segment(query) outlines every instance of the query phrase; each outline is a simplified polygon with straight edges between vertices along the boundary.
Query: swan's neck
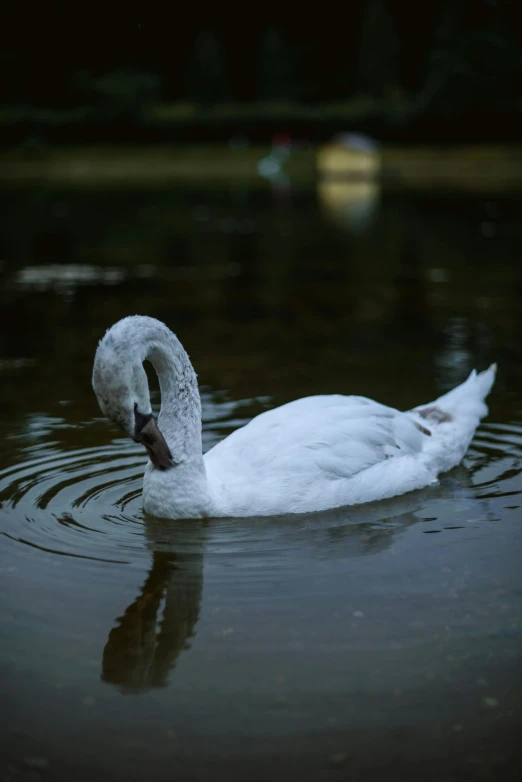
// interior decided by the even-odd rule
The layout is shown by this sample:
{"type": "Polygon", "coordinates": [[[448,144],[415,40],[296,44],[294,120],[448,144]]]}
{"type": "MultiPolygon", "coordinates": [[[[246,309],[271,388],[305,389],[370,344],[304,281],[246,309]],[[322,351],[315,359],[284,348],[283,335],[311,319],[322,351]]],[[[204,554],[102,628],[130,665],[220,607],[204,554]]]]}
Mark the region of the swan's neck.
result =
{"type": "Polygon", "coordinates": [[[186,352],[175,335],[166,328],[154,329],[147,333],[141,345],[142,359],[151,362],[158,376],[161,394],[161,407],[158,421],[158,425],[170,449],[174,463],[178,465],[188,462],[202,462],[201,417],[201,404],[196,375],[186,352]]]}
{"type": "Polygon", "coordinates": [[[196,375],[188,356],[178,339],[168,328],[156,322],[153,327],[145,330],[144,338],[141,342],[142,358],[151,362],[159,378],[161,397],[161,406],[158,422],[159,428],[171,452],[174,467],[164,471],[154,469],[150,463],[145,472],[143,489],[144,509],[153,515],[168,518],[199,518],[214,515],[214,505],[207,478],[202,452],[201,423],[201,404],[196,375]]]}
{"type": "Polygon", "coordinates": [[[161,394],[161,405],[158,427],[169,449],[172,465],[171,469],[155,469],[151,461],[147,466],[144,478],[144,508],[148,513],[167,518],[215,516],[213,494],[210,489],[202,453],[201,422],[201,405],[196,375],[187,354],[176,336],[160,321],[144,316],[131,316],[121,320],[109,329],[97,348],[93,371],[93,386],[101,408],[107,417],[119,424],[130,437],[135,437],[138,418],[137,413],[147,416],[151,411],[147,376],[142,363],[151,361],[159,379],[161,394]]]}

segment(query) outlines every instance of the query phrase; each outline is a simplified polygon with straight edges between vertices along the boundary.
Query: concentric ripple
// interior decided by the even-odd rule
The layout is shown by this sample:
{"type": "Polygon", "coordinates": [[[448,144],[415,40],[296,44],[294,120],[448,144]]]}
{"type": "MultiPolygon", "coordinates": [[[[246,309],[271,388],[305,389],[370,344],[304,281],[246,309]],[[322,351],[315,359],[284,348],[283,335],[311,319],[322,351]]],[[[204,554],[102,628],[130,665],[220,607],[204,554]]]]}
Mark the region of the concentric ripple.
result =
{"type": "MultiPolygon", "coordinates": [[[[19,445],[13,456],[15,463],[0,471],[0,534],[13,542],[54,554],[117,563],[127,563],[140,557],[150,543],[144,523],[141,500],[143,474],[147,458],[142,447],[125,438],[118,438],[107,444],[109,429],[105,422],[100,427],[99,444],[87,447],[70,448],[62,444],[65,434],[67,442],[83,442],[85,425],[89,429],[89,442],[93,441],[92,422],[84,425],[55,416],[36,414],[27,417],[21,436],[11,438],[11,445],[19,445]]],[[[232,402],[203,390],[202,395],[204,414],[204,445],[209,448],[223,436],[250,419],[240,413],[260,402],[232,402]]]]}
{"type": "MultiPolygon", "coordinates": [[[[325,642],[350,654],[357,665],[359,644],[377,653],[393,640],[406,648],[419,641],[419,632],[435,657],[439,639],[451,622],[461,637],[489,639],[492,633],[519,633],[516,626],[505,627],[502,612],[496,625],[475,612],[496,599],[500,579],[495,578],[493,598],[488,591],[491,571],[468,587],[469,574],[479,572],[484,558],[499,543],[507,548],[502,567],[511,572],[510,555],[519,537],[516,513],[522,491],[522,426],[489,424],[480,428],[462,466],[442,477],[438,485],[382,502],[308,515],[266,518],[178,521],[149,518],[142,510],[142,477],[146,458],[140,447],[121,437],[108,444],[91,444],[107,436],[107,424],[84,431],[80,425],[47,418],[44,424],[19,439],[18,461],[0,472],[0,534],[3,540],[0,566],[11,594],[10,656],[25,654],[25,637],[37,627],[45,630],[47,642],[75,646],[79,631],[95,639],[96,652],[89,662],[100,668],[100,680],[125,692],[140,692],[169,684],[178,659],[198,636],[209,658],[234,647],[240,661],[265,650],[270,657],[307,649],[318,655],[325,642]],[[512,543],[502,542],[495,523],[508,515],[512,543]],[[84,438],[89,447],[66,446],[84,438]],[[374,616],[372,622],[360,625],[366,614],[374,616]],[[83,606],[81,619],[76,619],[77,605],[83,606]]],[[[253,404],[207,406],[204,413],[204,440],[208,446],[247,420],[253,404]]],[[[508,579],[501,607],[516,600],[508,579]]]]}
{"type": "Polygon", "coordinates": [[[477,495],[478,499],[512,498],[512,506],[518,505],[520,496],[522,492],[522,482],[520,477],[522,472],[522,426],[514,422],[506,424],[485,424],[480,427],[471,445],[466,461],[477,495]]]}
{"type": "MultiPolygon", "coordinates": [[[[146,459],[140,447],[122,438],[109,444],[67,450],[59,447],[50,430],[46,442],[26,448],[18,455],[22,460],[0,472],[0,533],[12,542],[55,554],[118,563],[129,563],[146,550],[190,546],[186,536],[186,523],[146,520],[141,507],[142,477],[146,459]]],[[[297,548],[304,547],[328,558],[355,556],[388,547],[395,535],[427,515],[420,510],[433,498],[483,504],[483,519],[497,516],[496,502],[507,508],[517,507],[522,489],[522,426],[516,423],[483,425],[479,430],[465,459],[465,466],[443,478],[439,486],[379,503],[307,516],[252,520],[247,524],[232,520],[213,521],[205,536],[207,554],[240,556],[246,561],[262,557],[263,567],[280,565],[288,568],[297,548]]],[[[248,419],[238,415],[237,404],[206,406],[204,436],[207,446],[248,419]]]]}
{"type": "Polygon", "coordinates": [[[0,472],[0,506],[2,510],[1,533],[10,539],[49,552],[71,556],[112,561],[126,561],[130,550],[142,547],[141,482],[145,461],[142,453],[124,440],[107,446],[84,448],[71,451],[58,451],[55,445],[37,446],[34,457],[29,448],[26,453],[30,458],[0,472]]]}

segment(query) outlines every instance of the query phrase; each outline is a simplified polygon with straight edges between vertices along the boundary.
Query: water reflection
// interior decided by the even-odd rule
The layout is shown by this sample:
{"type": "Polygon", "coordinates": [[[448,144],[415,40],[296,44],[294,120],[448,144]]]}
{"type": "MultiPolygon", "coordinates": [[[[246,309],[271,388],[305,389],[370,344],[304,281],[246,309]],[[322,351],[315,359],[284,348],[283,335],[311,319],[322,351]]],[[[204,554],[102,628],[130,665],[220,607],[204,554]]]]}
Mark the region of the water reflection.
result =
{"type": "MultiPolygon", "coordinates": [[[[458,522],[476,503],[468,471],[462,466],[444,477],[440,485],[381,502],[296,517],[254,518],[241,522],[236,519],[207,522],[168,522],[147,517],[144,522],[147,545],[152,554],[151,566],[137,597],[131,602],[110,632],[103,651],[101,679],[106,683],[117,686],[123,693],[140,692],[168,685],[180,654],[190,648],[200,616],[200,608],[203,598],[203,571],[205,558],[211,573],[217,566],[226,572],[231,568],[230,588],[238,575],[245,591],[253,590],[254,600],[263,599],[261,592],[283,571],[287,579],[298,584],[307,570],[313,570],[315,562],[338,562],[342,570],[349,567],[349,560],[376,556],[391,548],[411,526],[435,521],[422,513],[427,502],[435,503],[438,499],[455,505],[454,529],[462,529],[458,522]]],[[[235,607],[234,612],[236,633],[241,623],[250,624],[249,610],[244,614],[235,607]]],[[[272,646],[276,648],[282,630],[272,626],[272,646]]],[[[489,518],[491,514],[484,499],[483,518],[489,518]]],[[[429,532],[442,532],[441,528],[430,523],[429,532]]],[[[237,643],[232,635],[226,642],[231,649],[237,643]]],[[[227,577],[219,586],[227,595],[227,577]]],[[[351,600],[350,588],[347,583],[345,599],[351,600]]]]}
{"type": "Polygon", "coordinates": [[[153,552],[151,568],[138,596],[118,619],[118,625],[111,630],[103,652],[101,677],[105,682],[119,686],[124,692],[139,691],[167,685],[169,673],[181,652],[190,646],[189,640],[194,634],[199,615],[203,580],[202,555],[183,556],[163,551],[153,552]]]}
{"type": "MultiPolygon", "coordinates": [[[[329,189],[293,189],[287,201],[267,189],[213,187],[100,190],[5,189],[0,195],[0,412],[0,576],[5,593],[1,663],[7,702],[2,730],[20,768],[27,757],[48,760],[51,775],[69,780],[80,765],[89,778],[110,767],[110,777],[162,778],[175,762],[182,776],[209,777],[208,767],[193,769],[203,746],[216,777],[230,777],[231,757],[251,758],[233,778],[252,778],[252,757],[279,757],[319,780],[328,758],[357,755],[363,767],[377,745],[391,768],[399,751],[412,760],[417,777],[434,755],[463,754],[458,742],[466,739],[470,758],[489,759],[495,725],[499,752],[518,712],[516,657],[520,650],[520,560],[522,330],[519,199],[390,195],[358,182],[329,189]],[[500,363],[489,418],[478,431],[463,466],[426,491],[377,504],[313,516],[169,525],[143,517],[140,494],[145,454],[101,418],[90,384],[95,343],[111,323],[135,311],[161,318],[177,333],[192,358],[202,389],[204,450],[261,411],[308,393],[360,393],[407,410],[463,380],[470,367],[500,363]],[[122,698],[129,691],[145,697],[122,698]]],[[[440,760],[441,777],[457,767],[440,760]]]]}
{"type": "MultiPolygon", "coordinates": [[[[383,196],[373,182],[323,182],[314,192],[294,190],[290,208],[281,209],[268,192],[243,190],[130,191],[115,194],[78,192],[0,193],[5,209],[2,237],[5,256],[0,304],[0,361],[38,359],[41,374],[31,378],[46,383],[54,398],[78,395],[78,389],[62,390],[77,381],[61,367],[74,365],[86,373],[95,341],[113,321],[137,310],[164,320],[179,334],[190,352],[197,351],[197,368],[205,383],[246,396],[278,392],[302,395],[320,388],[378,395],[379,385],[364,375],[371,364],[391,379],[405,361],[403,342],[431,347],[414,358],[424,376],[433,371],[433,348],[442,347],[435,373],[444,375],[444,388],[450,381],[449,362],[455,367],[450,382],[460,382],[471,361],[484,365],[499,357],[490,348],[493,328],[517,351],[512,324],[520,321],[519,277],[513,247],[515,233],[513,206],[498,203],[497,234],[486,241],[479,229],[485,210],[477,203],[383,196]],[[65,211],[67,243],[45,243],[45,251],[37,249],[42,224],[65,211]],[[351,383],[342,388],[341,366],[352,363],[351,383]],[[359,388],[352,386],[358,369],[362,374],[359,388]],[[265,383],[267,365],[274,383],[265,383]]],[[[9,376],[0,392],[4,404],[23,388],[9,376]]]]}
{"type": "Polygon", "coordinates": [[[336,225],[348,232],[357,235],[362,235],[371,230],[377,216],[381,186],[378,181],[357,181],[325,180],[318,183],[317,190],[320,202],[326,216],[336,225]]]}
{"type": "Polygon", "coordinates": [[[413,328],[412,335],[424,340],[431,330],[430,310],[428,296],[428,288],[423,261],[415,234],[411,232],[405,236],[403,248],[400,255],[398,271],[393,281],[396,298],[395,303],[395,321],[405,326],[409,329],[413,328]]]}
{"type": "Polygon", "coordinates": [[[53,289],[62,294],[72,293],[79,285],[116,285],[122,282],[126,275],[123,269],[116,267],[97,267],[85,264],[51,264],[43,266],[28,266],[21,270],[16,276],[15,280],[18,285],[30,287],[40,291],[53,289]]]}
{"type": "Polygon", "coordinates": [[[182,651],[189,649],[199,617],[203,586],[203,551],[209,533],[206,522],[195,522],[188,524],[172,521],[168,524],[152,517],[144,517],[144,530],[147,546],[152,556],[151,566],[138,595],[117,620],[117,625],[110,631],[103,653],[101,679],[107,683],[117,686],[123,692],[142,692],[151,688],[168,686],[170,673],[182,651]]]}

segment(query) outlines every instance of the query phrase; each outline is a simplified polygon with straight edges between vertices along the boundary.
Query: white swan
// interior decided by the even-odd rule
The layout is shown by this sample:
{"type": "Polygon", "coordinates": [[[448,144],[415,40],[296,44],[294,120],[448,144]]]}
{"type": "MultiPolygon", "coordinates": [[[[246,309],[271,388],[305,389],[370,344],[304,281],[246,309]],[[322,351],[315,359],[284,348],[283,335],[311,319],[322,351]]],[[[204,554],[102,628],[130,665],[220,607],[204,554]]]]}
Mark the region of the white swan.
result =
{"type": "Polygon", "coordinates": [[[481,418],[488,413],[484,401],[494,382],[496,365],[477,375],[474,370],[464,383],[433,402],[404,413],[360,396],[327,395],[303,398],[261,414],[223,440],[203,456],[201,437],[201,406],[195,371],[179,340],[163,323],[150,317],[134,316],[122,319],[108,330],[96,350],[92,382],[101,410],[137,442],[144,443],[150,458],[145,470],[143,489],[144,511],[165,518],[241,517],[311,512],[387,498],[435,483],[438,475],[459,464],[465,453],[481,418]],[[152,413],[147,378],[142,362],[150,360],[159,378],[162,402],[157,425],[152,413]]]}

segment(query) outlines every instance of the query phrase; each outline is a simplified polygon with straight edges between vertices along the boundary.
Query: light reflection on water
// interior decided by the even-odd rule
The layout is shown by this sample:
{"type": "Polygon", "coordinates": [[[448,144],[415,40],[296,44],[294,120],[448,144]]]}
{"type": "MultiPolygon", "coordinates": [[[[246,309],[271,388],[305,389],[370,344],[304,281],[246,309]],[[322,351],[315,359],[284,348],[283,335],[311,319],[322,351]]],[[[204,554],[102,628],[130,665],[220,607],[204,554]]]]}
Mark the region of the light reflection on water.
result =
{"type": "Polygon", "coordinates": [[[522,454],[520,275],[514,248],[513,201],[499,202],[487,218],[496,221],[494,235],[483,235],[484,204],[471,200],[398,199],[336,187],[335,191],[288,193],[281,203],[266,192],[175,191],[93,194],[22,191],[4,193],[2,321],[0,408],[0,575],[3,590],[0,669],[7,698],[1,729],[8,742],[4,775],[25,779],[36,767],[58,779],[74,776],[167,779],[174,765],[182,778],[282,778],[296,772],[307,779],[372,773],[387,765],[387,775],[449,774],[499,776],[513,759],[509,734],[520,713],[517,693],[521,644],[520,509],[522,454]],[[140,504],[144,454],[101,417],[89,385],[95,342],[115,319],[136,311],[163,318],[177,332],[191,355],[202,386],[204,450],[266,408],[297,396],[319,392],[363,393],[403,408],[428,400],[496,359],[501,366],[490,418],[481,427],[463,464],[434,487],[382,503],[301,517],[166,523],[144,516],[140,504]]]}

